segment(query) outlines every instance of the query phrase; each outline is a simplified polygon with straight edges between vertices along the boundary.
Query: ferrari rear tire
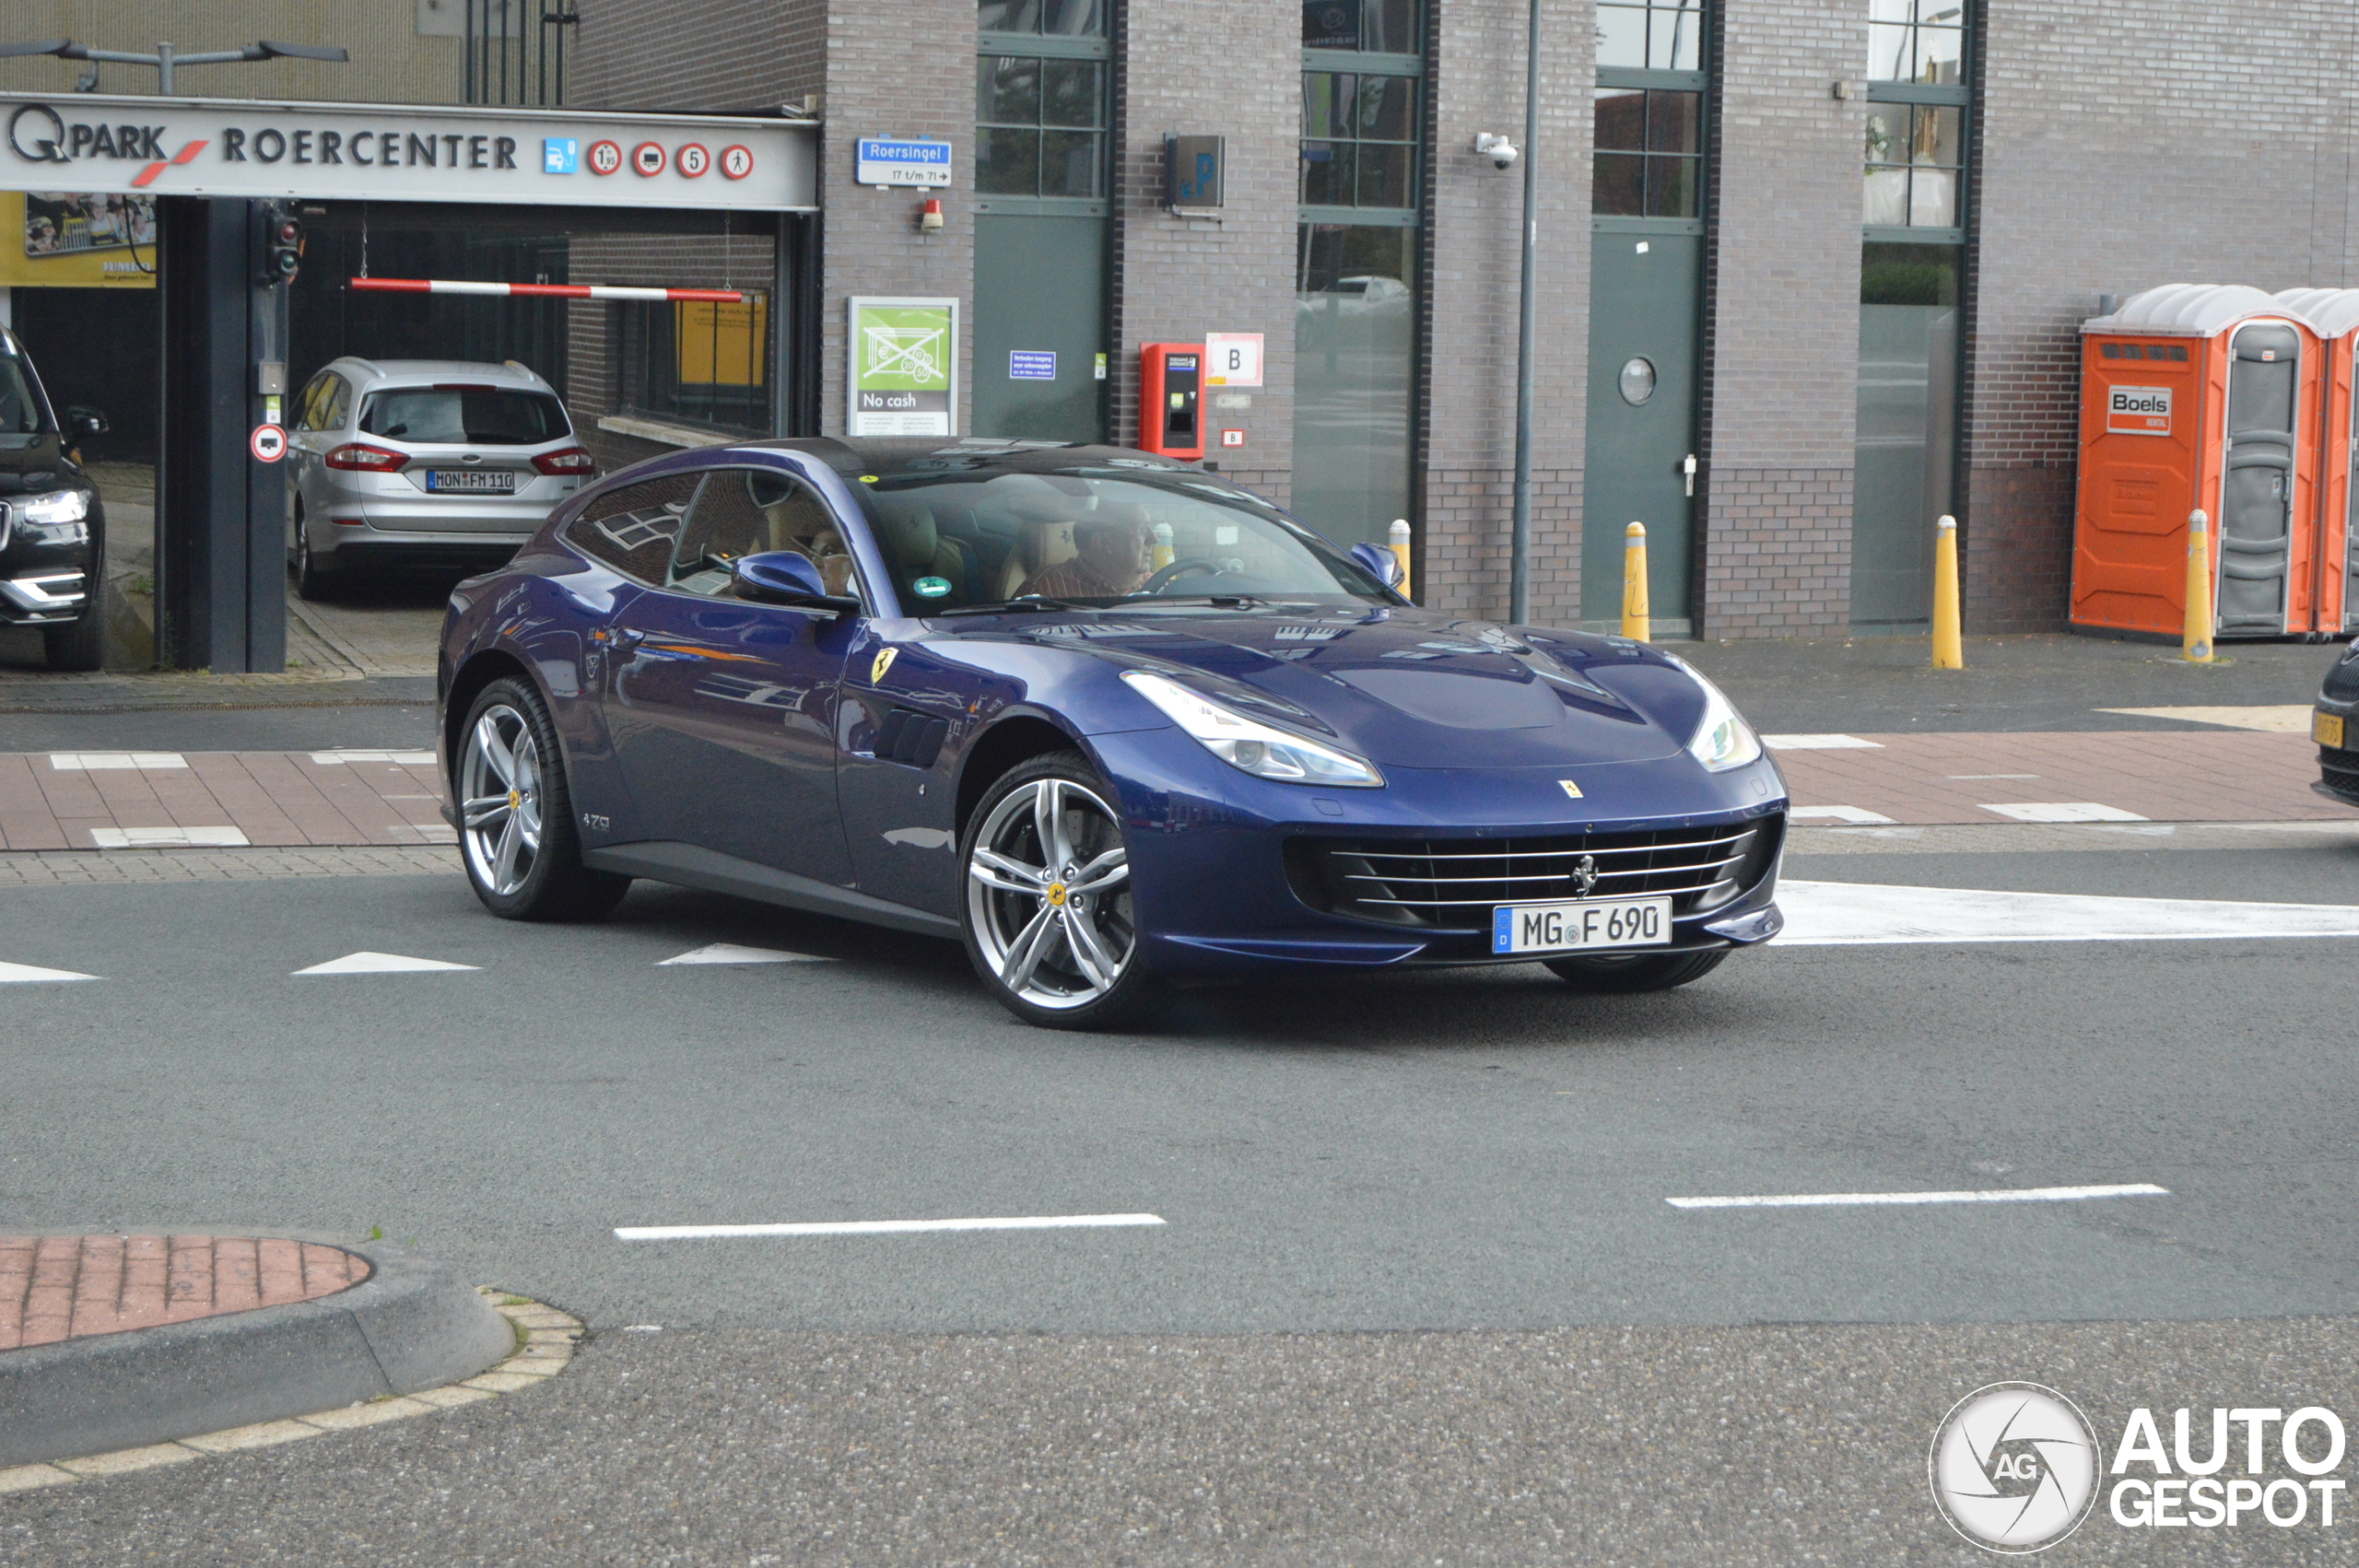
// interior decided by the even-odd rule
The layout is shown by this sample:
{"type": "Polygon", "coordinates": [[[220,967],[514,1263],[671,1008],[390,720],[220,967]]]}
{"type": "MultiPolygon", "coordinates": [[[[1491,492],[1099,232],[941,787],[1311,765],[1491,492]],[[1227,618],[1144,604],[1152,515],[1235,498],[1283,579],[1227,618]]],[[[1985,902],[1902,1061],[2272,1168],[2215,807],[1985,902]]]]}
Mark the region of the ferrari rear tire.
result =
{"type": "Polygon", "coordinates": [[[1695,953],[1658,954],[1571,956],[1543,960],[1545,966],[1577,989],[1597,993],[1626,994],[1666,990],[1690,983],[1711,972],[1726,958],[1729,949],[1695,953]]]}
{"type": "Polygon", "coordinates": [[[504,919],[541,921],[595,919],[611,911],[628,891],[631,878],[584,867],[555,724],[540,694],[524,680],[511,677],[494,681],[478,695],[458,736],[452,797],[459,803],[461,851],[471,884],[485,907],[504,919]]]}
{"type": "Polygon", "coordinates": [[[1019,1018],[1039,1026],[1083,1030],[1114,1029],[1137,1023],[1166,998],[1165,987],[1147,971],[1135,922],[1119,797],[1079,752],[1065,751],[1029,759],[995,781],[973,813],[959,848],[962,872],[961,926],[969,957],[988,990],[1019,1018]]]}

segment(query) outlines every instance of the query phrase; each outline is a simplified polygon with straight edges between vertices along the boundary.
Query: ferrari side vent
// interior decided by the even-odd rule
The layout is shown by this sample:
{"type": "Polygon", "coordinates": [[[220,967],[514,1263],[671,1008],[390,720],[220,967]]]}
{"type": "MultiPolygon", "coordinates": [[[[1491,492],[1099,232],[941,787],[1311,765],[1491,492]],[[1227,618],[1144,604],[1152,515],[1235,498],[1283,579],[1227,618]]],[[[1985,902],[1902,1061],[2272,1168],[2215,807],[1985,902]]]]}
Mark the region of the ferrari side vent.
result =
{"type": "Polygon", "coordinates": [[[939,756],[949,728],[947,720],[931,717],[913,709],[897,707],[889,710],[875,733],[872,753],[879,759],[898,762],[921,768],[931,768],[939,756]]]}

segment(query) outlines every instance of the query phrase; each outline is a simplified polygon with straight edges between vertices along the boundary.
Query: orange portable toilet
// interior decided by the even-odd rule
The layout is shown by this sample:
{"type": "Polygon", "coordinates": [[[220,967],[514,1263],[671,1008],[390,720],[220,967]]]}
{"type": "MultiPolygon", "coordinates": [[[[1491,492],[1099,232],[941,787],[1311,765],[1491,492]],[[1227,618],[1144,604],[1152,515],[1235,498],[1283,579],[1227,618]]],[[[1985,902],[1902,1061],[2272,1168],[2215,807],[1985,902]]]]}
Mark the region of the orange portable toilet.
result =
{"type": "Polygon", "coordinates": [[[2304,318],[2261,290],[2241,286],[2176,285],[2139,293],[2114,313],[2083,322],[2081,446],[2071,625],[2178,638],[2184,628],[2188,514],[2199,507],[2212,519],[2215,635],[2225,639],[2306,634],[2316,616],[2318,443],[2324,345],[2304,318]]]}
{"type": "Polygon", "coordinates": [[[2354,421],[2354,357],[2359,357],[2359,289],[2305,288],[2280,291],[2276,298],[2282,307],[2304,318],[2323,344],[2326,356],[2316,446],[2318,457],[2318,544],[2313,574],[2314,631],[2330,637],[2359,630],[2359,529],[2353,529],[2353,506],[2359,494],[2353,482],[2354,466],[2359,466],[2359,424],[2354,421]]]}

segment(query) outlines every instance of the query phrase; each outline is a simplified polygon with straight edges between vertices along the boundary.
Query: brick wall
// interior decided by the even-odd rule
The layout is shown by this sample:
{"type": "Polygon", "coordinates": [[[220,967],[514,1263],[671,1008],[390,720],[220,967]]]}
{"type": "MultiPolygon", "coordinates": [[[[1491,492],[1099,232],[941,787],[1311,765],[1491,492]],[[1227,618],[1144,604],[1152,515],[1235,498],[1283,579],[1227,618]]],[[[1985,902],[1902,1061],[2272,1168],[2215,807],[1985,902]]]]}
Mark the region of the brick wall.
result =
{"type": "MultiPolygon", "coordinates": [[[[1425,389],[1416,501],[1421,510],[1419,601],[1436,607],[1505,618],[1508,606],[1523,170],[1498,170],[1472,146],[1478,132],[1505,135],[1522,147],[1528,6],[1521,0],[1452,0],[1440,7],[1430,49],[1432,154],[1426,204],[1427,313],[1423,338],[1425,389]]],[[[1560,625],[1579,623],[1589,294],[1590,88],[1594,47],[1593,6],[1552,6],[1543,18],[1540,146],[1523,150],[1537,162],[1540,236],[1535,334],[1542,359],[1534,393],[1531,599],[1533,622],[1560,625]]]]}
{"type": "Polygon", "coordinates": [[[1139,350],[1145,343],[1199,340],[1207,330],[1264,334],[1264,386],[1227,397],[1250,397],[1250,406],[1216,408],[1217,389],[1205,389],[1204,426],[1244,429],[1244,449],[1206,448],[1225,474],[1285,506],[1291,493],[1297,145],[1300,121],[1301,8],[1255,0],[1190,0],[1184,5],[1128,5],[1117,41],[1125,102],[1118,113],[1112,248],[1121,299],[1114,322],[1114,439],[1135,443],[1139,350]],[[1178,217],[1162,209],[1165,135],[1215,133],[1226,137],[1226,203],[1218,220],[1178,217]]]}
{"type": "Polygon", "coordinates": [[[573,8],[581,18],[568,60],[568,100],[573,105],[617,110],[766,112],[825,91],[827,5],[824,0],[698,0],[695,5],[654,4],[647,0],[578,0],[573,8]]]}
{"type": "Polygon", "coordinates": [[[1706,438],[1698,633],[1714,638],[1817,635],[1847,629],[1859,308],[1860,181],[1864,103],[1832,97],[1831,83],[1861,76],[1867,52],[1865,7],[1853,0],[1724,0],[1714,224],[1707,304],[1706,438]]]}
{"type": "Polygon", "coordinates": [[[2036,0],[1989,0],[1986,28],[1965,587],[1969,630],[2057,629],[2066,617],[2077,445],[2077,329],[2104,292],[2124,297],[2165,282],[2247,283],[2266,289],[2353,284],[2353,66],[2359,63],[2359,10],[2341,0],[2089,0],[2066,7],[2036,0]]]}

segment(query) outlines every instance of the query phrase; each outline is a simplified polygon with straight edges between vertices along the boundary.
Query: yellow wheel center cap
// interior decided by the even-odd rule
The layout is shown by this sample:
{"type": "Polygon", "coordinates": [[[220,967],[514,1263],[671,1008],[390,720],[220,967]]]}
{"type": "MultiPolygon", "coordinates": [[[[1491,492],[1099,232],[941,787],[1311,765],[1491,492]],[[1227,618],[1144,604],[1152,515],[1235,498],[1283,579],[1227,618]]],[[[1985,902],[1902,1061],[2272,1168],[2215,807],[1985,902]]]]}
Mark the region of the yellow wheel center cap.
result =
{"type": "Polygon", "coordinates": [[[522,799],[520,790],[511,789],[508,797],[508,807],[512,811],[520,810],[522,799]]]}
{"type": "Polygon", "coordinates": [[[1061,882],[1050,883],[1047,892],[1047,900],[1051,907],[1062,907],[1065,906],[1068,900],[1068,892],[1065,884],[1061,882]]]}

